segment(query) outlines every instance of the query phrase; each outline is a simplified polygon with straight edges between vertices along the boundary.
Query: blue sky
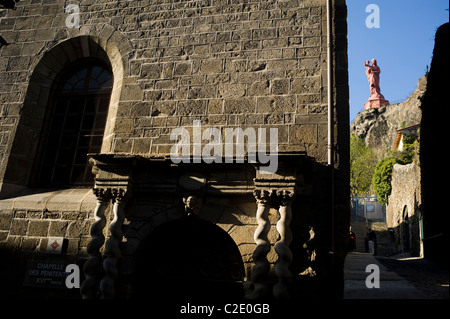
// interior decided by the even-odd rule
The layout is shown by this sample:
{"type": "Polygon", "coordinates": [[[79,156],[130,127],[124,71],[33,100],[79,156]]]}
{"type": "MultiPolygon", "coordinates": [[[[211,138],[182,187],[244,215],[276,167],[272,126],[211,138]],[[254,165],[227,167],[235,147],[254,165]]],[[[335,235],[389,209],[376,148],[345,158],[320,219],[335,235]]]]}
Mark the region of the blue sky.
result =
{"type": "Polygon", "coordinates": [[[434,38],[437,28],[444,23],[449,21],[449,0],[347,0],[348,21],[348,53],[350,100],[350,122],[352,122],[357,114],[364,109],[364,104],[368,99],[370,95],[367,77],[365,73],[364,61],[376,58],[381,69],[380,80],[381,93],[392,104],[402,102],[416,89],[417,80],[425,74],[427,66],[431,64],[432,53],[434,46],[434,38]],[[366,12],[366,7],[370,4],[376,4],[379,9],[379,28],[366,28],[366,18],[373,12],[366,12]]]}

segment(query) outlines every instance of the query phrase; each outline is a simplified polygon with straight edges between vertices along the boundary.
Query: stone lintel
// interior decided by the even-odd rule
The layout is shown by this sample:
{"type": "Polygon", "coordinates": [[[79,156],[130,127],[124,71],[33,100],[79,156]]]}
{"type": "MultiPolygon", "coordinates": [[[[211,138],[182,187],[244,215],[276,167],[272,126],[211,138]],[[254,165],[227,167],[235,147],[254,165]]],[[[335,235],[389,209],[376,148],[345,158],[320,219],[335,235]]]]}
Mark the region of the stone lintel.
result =
{"type": "Polygon", "coordinates": [[[277,171],[272,174],[262,174],[259,168],[267,165],[259,163],[249,163],[245,161],[239,162],[225,163],[224,158],[220,164],[215,162],[208,164],[203,162],[197,163],[183,163],[173,163],[169,157],[146,157],[133,155],[113,154],[90,154],[90,162],[93,166],[93,171],[96,176],[94,188],[113,189],[122,189],[129,191],[133,186],[133,192],[146,193],[176,193],[183,187],[181,181],[188,174],[201,174],[206,177],[201,187],[203,192],[211,194],[252,194],[255,189],[273,190],[277,191],[284,190],[294,193],[298,186],[298,178],[297,174],[307,156],[303,152],[278,153],[277,160],[277,171]]]}

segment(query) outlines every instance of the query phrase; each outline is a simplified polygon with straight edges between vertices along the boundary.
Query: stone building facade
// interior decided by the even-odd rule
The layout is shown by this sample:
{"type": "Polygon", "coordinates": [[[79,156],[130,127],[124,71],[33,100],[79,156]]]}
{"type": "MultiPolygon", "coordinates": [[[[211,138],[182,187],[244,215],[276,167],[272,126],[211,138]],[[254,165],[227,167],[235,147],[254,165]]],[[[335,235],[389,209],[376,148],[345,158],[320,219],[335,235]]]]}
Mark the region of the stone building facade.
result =
{"type": "MultiPolygon", "coordinates": [[[[21,275],[25,272],[26,260],[75,260],[82,268],[81,295],[85,298],[121,298],[153,294],[149,287],[159,280],[161,289],[172,279],[182,287],[200,286],[198,295],[212,294],[211,281],[252,298],[267,296],[283,297],[306,294],[305,290],[339,292],[342,286],[342,268],[346,250],[345,238],[348,228],[348,105],[346,7],[344,1],[333,0],[328,12],[326,0],[217,0],[67,1],[25,0],[16,3],[16,10],[1,9],[0,34],[9,43],[0,48],[0,190],[0,238],[2,251],[11,263],[2,266],[1,272],[14,272],[9,281],[11,294],[19,297],[23,290],[21,275]],[[300,286],[298,274],[314,262],[318,275],[300,286]],[[64,248],[60,254],[47,254],[50,237],[64,238],[64,248]],[[316,259],[310,258],[304,246],[313,227],[315,234],[316,259]],[[331,44],[327,46],[327,12],[331,15],[331,44]],[[327,61],[330,61],[331,107],[329,111],[327,61]],[[237,282],[249,284],[233,286],[237,282]]],[[[32,287],[30,293],[44,288],[32,287]]]]}

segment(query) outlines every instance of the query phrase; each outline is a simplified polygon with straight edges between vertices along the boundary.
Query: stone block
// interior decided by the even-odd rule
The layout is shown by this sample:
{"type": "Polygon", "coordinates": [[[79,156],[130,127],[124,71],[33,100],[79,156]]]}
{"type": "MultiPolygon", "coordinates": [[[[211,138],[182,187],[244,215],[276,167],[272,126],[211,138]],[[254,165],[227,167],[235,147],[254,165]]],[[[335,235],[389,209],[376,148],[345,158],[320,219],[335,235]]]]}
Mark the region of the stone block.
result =
{"type": "MultiPolygon", "coordinates": [[[[299,104],[298,106],[297,104],[297,109],[296,114],[301,115],[306,115],[308,112],[308,106],[303,104],[299,104]]],[[[295,117],[294,120],[295,122],[295,117]]]]}
{"type": "Polygon", "coordinates": [[[223,100],[221,99],[216,99],[212,100],[209,100],[208,103],[208,114],[222,114],[223,112],[223,100]]]}
{"type": "Polygon", "coordinates": [[[293,79],[291,82],[291,94],[307,94],[316,93],[320,92],[320,78],[317,78],[314,77],[310,78],[303,78],[293,79]]]}
{"type": "Polygon", "coordinates": [[[251,96],[264,96],[269,94],[270,90],[270,82],[268,81],[256,81],[251,84],[248,90],[248,95],[251,96]]]}
{"type": "Polygon", "coordinates": [[[124,101],[142,101],[143,97],[143,92],[139,85],[124,85],[122,89],[121,100],[124,101]]]}
{"type": "Polygon", "coordinates": [[[133,129],[134,125],[134,120],[130,118],[117,118],[115,122],[114,129],[115,132],[118,133],[131,133],[133,129]]]}
{"type": "Polygon", "coordinates": [[[42,212],[42,218],[47,219],[59,219],[61,217],[61,213],[59,212],[54,212],[56,211],[51,212],[47,210],[46,210],[42,212]]]}
{"type": "Polygon", "coordinates": [[[267,124],[284,124],[284,113],[282,112],[274,112],[267,114],[264,118],[264,123],[267,124]]]}
{"type": "Polygon", "coordinates": [[[221,73],[223,70],[223,61],[218,59],[213,59],[215,60],[206,60],[202,61],[201,68],[201,72],[202,74],[221,73]]]}
{"type": "Polygon", "coordinates": [[[242,257],[244,263],[252,263],[253,261],[253,253],[256,247],[256,244],[239,244],[238,247],[242,257]]]}
{"type": "Polygon", "coordinates": [[[243,72],[247,71],[247,65],[248,61],[243,59],[238,59],[240,60],[226,60],[225,68],[225,72],[243,72]]]}
{"type": "MultiPolygon", "coordinates": [[[[274,38],[276,39],[262,40],[262,49],[277,48],[283,48],[288,46],[289,44],[289,39],[285,38],[274,38]]],[[[276,54],[271,57],[271,58],[275,58],[277,53],[277,51],[272,51],[276,54]]]]}
{"type": "Polygon", "coordinates": [[[0,231],[0,242],[5,242],[7,239],[9,232],[10,231],[0,231]]]}
{"type": "Polygon", "coordinates": [[[121,153],[130,153],[132,149],[132,143],[133,143],[132,139],[124,138],[116,138],[114,141],[114,152],[121,153]]]}
{"type": "Polygon", "coordinates": [[[40,248],[40,239],[38,238],[23,238],[22,244],[21,246],[22,250],[34,251],[40,248]]]}
{"type": "Polygon", "coordinates": [[[177,110],[177,115],[199,115],[206,114],[206,101],[204,100],[189,100],[187,101],[181,101],[178,103],[177,110]]]}
{"type": "Polygon", "coordinates": [[[192,64],[191,62],[177,62],[175,65],[173,73],[174,76],[186,76],[191,74],[192,64]]]}
{"type": "Polygon", "coordinates": [[[264,29],[253,29],[252,32],[252,38],[255,39],[261,39],[276,38],[277,36],[277,29],[275,28],[268,28],[264,29]]]}
{"type": "Polygon", "coordinates": [[[46,220],[30,220],[28,228],[28,236],[39,236],[43,237],[48,235],[48,231],[50,223],[50,221],[46,220]]]}
{"type": "Polygon", "coordinates": [[[65,237],[66,231],[67,231],[68,223],[67,221],[51,221],[48,235],[50,236],[61,237],[65,237]]]}
{"type": "Polygon", "coordinates": [[[290,128],[289,142],[298,144],[301,143],[317,143],[317,126],[315,125],[296,125],[290,128]]]}
{"type": "Polygon", "coordinates": [[[283,111],[286,112],[295,112],[296,108],[296,104],[295,97],[290,95],[286,95],[282,96],[276,96],[260,97],[258,98],[257,111],[259,113],[267,113],[283,111]]]}
{"type": "Polygon", "coordinates": [[[289,90],[289,79],[273,79],[275,80],[271,80],[271,86],[272,94],[279,95],[283,94],[287,94],[289,90]]]}
{"type": "Polygon", "coordinates": [[[55,34],[55,30],[53,29],[41,29],[35,31],[35,40],[38,41],[49,41],[53,39],[55,34]]]}
{"type": "Polygon", "coordinates": [[[150,150],[151,142],[151,140],[150,139],[146,139],[142,138],[140,139],[136,139],[134,140],[133,149],[133,153],[136,154],[148,154],[150,150]]]}
{"type": "Polygon", "coordinates": [[[11,211],[1,211],[0,214],[0,230],[9,230],[11,225],[11,223],[13,216],[13,212],[11,211]]]}
{"type": "Polygon", "coordinates": [[[208,84],[198,87],[192,87],[188,92],[188,99],[200,99],[211,98],[215,98],[217,90],[215,86],[209,85],[208,84]]]}
{"type": "Polygon", "coordinates": [[[25,210],[15,210],[14,213],[14,218],[26,218],[27,214],[27,211],[25,210]]]}
{"type": "Polygon", "coordinates": [[[319,114],[315,114],[310,112],[311,106],[308,106],[308,114],[310,115],[304,116],[306,115],[301,115],[295,116],[295,123],[298,124],[312,124],[323,123],[327,123],[327,116],[326,112],[319,114]]]}
{"type": "Polygon", "coordinates": [[[243,50],[255,50],[260,49],[261,45],[261,41],[257,40],[244,40],[241,45],[243,50]]]}
{"type": "Polygon", "coordinates": [[[14,18],[2,17],[0,24],[0,31],[13,30],[17,19],[18,18],[14,18]]]}
{"type": "Polygon", "coordinates": [[[297,96],[297,102],[299,105],[302,104],[313,104],[320,103],[321,99],[320,94],[303,94],[297,96]]]}
{"type": "Polygon", "coordinates": [[[26,214],[26,218],[31,219],[42,219],[43,215],[43,211],[29,210],[26,214]]]}
{"type": "Polygon", "coordinates": [[[202,55],[207,54],[208,54],[210,49],[210,45],[208,44],[203,44],[199,45],[195,45],[194,48],[194,54],[202,55]]]}
{"type": "Polygon", "coordinates": [[[144,101],[142,102],[138,102],[132,105],[131,108],[131,117],[136,117],[149,116],[151,113],[153,103],[152,102],[148,102],[144,101]]]}
{"type": "Polygon", "coordinates": [[[67,211],[69,212],[62,212],[61,214],[61,218],[64,220],[83,220],[87,218],[87,214],[86,212],[72,211],[74,212],[67,211]]]}
{"type": "Polygon", "coordinates": [[[89,234],[89,230],[88,223],[84,221],[71,221],[68,226],[66,236],[70,238],[78,238],[84,235],[89,234]]]}
{"type": "Polygon", "coordinates": [[[228,83],[224,84],[220,84],[219,87],[219,92],[221,97],[226,98],[236,98],[243,97],[246,93],[246,85],[244,84],[231,84],[228,83]]]}
{"type": "Polygon", "coordinates": [[[295,69],[298,67],[296,59],[283,59],[281,60],[271,60],[267,62],[267,70],[270,71],[278,71],[282,70],[285,71],[295,69]]]}
{"type": "Polygon", "coordinates": [[[151,112],[152,117],[153,116],[171,116],[175,113],[176,109],[176,101],[156,101],[152,107],[151,112]]]}
{"type": "Polygon", "coordinates": [[[19,235],[24,236],[27,234],[28,226],[28,220],[22,219],[13,219],[12,222],[10,231],[10,235],[19,235]]]}
{"type": "Polygon", "coordinates": [[[157,80],[155,84],[155,88],[159,90],[167,90],[174,89],[176,88],[178,84],[177,80],[171,79],[164,79],[162,80],[157,80]]]}
{"type": "Polygon", "coordinates": [[[327,114],[327,105],[309,105],[309,108],[308,113],[312,115],[315,114],[327,114]]]}
{"type": "Polygon", "coordinates": [[[234,226],[229,232],[229,234],[233,239],[235,242],[243,244],[249,244],[254,243],[254,235],[256,228],[256,226],[234,226]]]}
{"type": "Polygon", "coordinates": [[[229,99],[225,100],[224,105],[224,107],[225,113],[230,114],[251,113],[255,112],[255,106],[256,104],[255,99],[251,98],[242,98],[240,99],[229,99]]]}

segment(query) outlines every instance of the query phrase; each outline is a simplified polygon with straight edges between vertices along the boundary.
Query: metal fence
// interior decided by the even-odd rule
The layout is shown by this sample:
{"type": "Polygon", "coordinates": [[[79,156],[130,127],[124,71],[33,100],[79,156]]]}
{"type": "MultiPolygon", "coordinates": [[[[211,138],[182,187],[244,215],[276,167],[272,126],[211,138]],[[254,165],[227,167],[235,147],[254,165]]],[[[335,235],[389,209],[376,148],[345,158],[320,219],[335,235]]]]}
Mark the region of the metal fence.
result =
{"type": "Polygon", "coordinates": [[[378,222],[386,222],[386,209],[385,205],[381,204],[377,201],[376,195],[365,195],[361,196],[351,195],[351,222],[363,222],[367,221],[378,222]]]}

